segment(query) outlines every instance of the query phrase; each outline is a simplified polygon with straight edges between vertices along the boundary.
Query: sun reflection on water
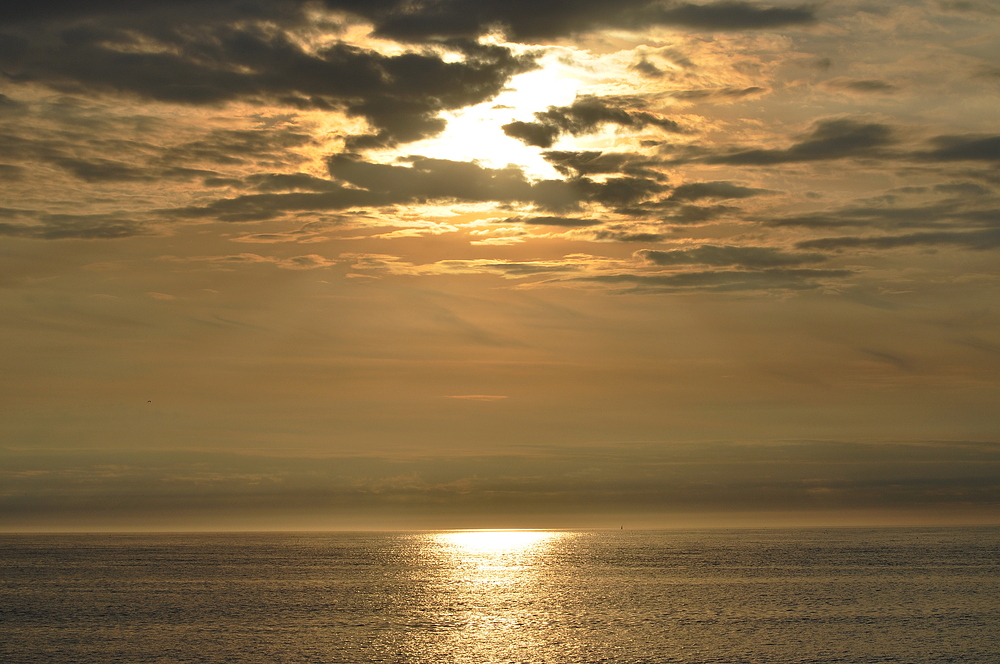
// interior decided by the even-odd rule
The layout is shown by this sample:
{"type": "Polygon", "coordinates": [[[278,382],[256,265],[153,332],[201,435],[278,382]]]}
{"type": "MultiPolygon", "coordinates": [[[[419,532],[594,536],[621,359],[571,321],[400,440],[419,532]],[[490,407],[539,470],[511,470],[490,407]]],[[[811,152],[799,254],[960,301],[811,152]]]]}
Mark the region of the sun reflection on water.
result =
{"type": "Polygon", "coordinates": [[[521,661],[540,648],[536,631],[550,619],[546,603],[556,601],[549,586],[552,565],[559,556],[557,542],[573,536],[570,532],[523,530],[464,530],[426,534],[424,552],[430,556],[436,571],[426,588],[430,605],[428,623],[436,626],[432,632],[415,637],[406,647],[411,652],[447,654],[447,661],[458,662],[521,661]]]}
{"type": "Polygon", "coordinates": [[[470,530],[442,533],[436,536],[439,542],[452,548],[456,555],[468,554],[477,555],[498,555],[528,553],[541,547],[552,539],[560,537],[561,533],[545,531],[499,530],[470,530]]]}

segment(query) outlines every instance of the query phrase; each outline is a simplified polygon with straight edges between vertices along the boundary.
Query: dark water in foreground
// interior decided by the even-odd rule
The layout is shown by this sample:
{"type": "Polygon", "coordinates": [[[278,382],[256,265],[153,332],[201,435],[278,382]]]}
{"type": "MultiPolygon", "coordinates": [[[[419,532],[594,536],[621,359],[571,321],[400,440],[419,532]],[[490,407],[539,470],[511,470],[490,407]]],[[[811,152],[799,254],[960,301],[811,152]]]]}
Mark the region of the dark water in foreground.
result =
{"type": "Polygon", "coordinates": [[[161,535],[0,535],[0,662],[212,662],[559,662],[707,662],[1000,663],[1000,528],[860,529],[663,532],[534,532],[161,535]]]}

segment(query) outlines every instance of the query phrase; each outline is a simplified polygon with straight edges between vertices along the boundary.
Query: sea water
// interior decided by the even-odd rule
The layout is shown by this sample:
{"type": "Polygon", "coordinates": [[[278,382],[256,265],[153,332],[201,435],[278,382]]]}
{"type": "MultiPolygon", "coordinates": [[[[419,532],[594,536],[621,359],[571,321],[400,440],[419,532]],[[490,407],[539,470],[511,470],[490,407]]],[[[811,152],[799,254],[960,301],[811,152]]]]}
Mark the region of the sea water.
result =
{"type": "Polygon", "coordinates": [[[987,663],[1000,662],[1000,529],[993,528],[687,531],[353,533],[0,535],[0,661],[6,663],[217,662],[594,663],[987,663]]]}

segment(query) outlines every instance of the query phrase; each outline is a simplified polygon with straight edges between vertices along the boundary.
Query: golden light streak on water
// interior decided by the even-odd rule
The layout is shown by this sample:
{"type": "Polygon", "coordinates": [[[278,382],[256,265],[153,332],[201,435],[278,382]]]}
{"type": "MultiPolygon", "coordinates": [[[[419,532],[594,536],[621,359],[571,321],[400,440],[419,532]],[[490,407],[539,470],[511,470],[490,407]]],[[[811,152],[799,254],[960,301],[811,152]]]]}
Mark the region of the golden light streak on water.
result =
{"type": "Polygon", "coordinates": [[[457,556],[501,556],[528,553],[539,548],[550,540],[560,537],[563,533],[548,531],[494,530],[470,530],[444,533],[437,536],[438,541],[453,548],[457,556]]]}
{"type": "Polygon", "coordinates": [[[430,584],[428,591],[439,605],[450,607],[446,620],[440,621],[449,628],[441,633],[439,645],[443,651],[453,653],[455,662],[516,661],[541,648],[532,630],[524,629],[526,623],[544,622],[547,618],[523,607],[531,604],[530,598],[550,597],[551,556],[555,543],[575,534],[555,531],[511,530],[466,530],[432,534],[426,550],[436,559],[440,575],[436,584],[430,584]],[[511,637],[516,634],[516,643],[511,644],[511,637]]]}

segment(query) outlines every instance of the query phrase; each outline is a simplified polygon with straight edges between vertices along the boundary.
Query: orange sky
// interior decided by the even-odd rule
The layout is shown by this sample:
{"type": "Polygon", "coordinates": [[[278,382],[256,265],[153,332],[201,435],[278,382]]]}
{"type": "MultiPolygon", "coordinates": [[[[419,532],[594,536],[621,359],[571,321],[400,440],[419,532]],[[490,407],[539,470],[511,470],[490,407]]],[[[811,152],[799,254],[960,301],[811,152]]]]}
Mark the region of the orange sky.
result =
{"type": "Polygon", "coordinates": [[[114,2],[17,2],[0,25],[0,529],[531,527],[997,522],[1000,518],[998,247],[1000,243],[999,11],[989,2],[780,3],[732,2],[359,2],[139,2],[122,11],[114,2]]]}

